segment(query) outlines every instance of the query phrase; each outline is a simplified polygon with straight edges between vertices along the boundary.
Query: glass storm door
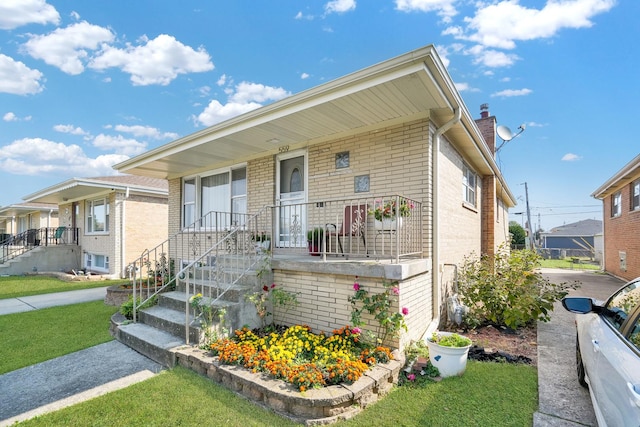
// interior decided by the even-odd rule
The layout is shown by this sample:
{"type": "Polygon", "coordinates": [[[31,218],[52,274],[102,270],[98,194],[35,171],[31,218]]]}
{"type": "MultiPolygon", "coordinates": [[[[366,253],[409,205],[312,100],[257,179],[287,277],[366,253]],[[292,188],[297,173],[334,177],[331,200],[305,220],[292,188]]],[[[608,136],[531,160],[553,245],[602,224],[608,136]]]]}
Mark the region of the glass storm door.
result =
{"type": "Polygon", "coordinates": [[[277,181],[277,188],[276,201],[278,216],[276,245],[281,248],[306,247],[306,242],[305,232],[306,228],[306,211],[304,203],[306,202],[306,176],[305,167],[306,159],[305,154],[286,153],[288,154],[278,156],[276,177],[277,181]]]}

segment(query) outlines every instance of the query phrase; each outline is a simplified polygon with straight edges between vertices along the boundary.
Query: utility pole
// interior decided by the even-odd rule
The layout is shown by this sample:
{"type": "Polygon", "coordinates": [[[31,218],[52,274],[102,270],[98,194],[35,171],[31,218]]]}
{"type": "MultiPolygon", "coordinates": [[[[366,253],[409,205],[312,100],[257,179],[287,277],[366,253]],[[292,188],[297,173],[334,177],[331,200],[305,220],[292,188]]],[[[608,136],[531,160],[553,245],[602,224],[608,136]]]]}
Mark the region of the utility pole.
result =
{"type": "Polygon", "coordinates": [[[527,238],[526,240],[527,244],[527,248],[535,249],[534,239],[532,233],[532,227],[530,211],[528,193],[528,187],[527,182],[524,183],[525,189],[526,210],[527,216],[527,238]]]}

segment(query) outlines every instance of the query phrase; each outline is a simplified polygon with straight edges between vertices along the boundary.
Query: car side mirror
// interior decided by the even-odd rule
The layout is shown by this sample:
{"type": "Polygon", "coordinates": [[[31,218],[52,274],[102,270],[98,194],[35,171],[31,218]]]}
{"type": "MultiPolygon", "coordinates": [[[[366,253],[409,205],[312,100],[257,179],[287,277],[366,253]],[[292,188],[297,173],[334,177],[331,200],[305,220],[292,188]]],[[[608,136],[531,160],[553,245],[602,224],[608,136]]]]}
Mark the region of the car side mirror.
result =
{"type": "Polygon", "coordinates": [[[562,299],[562,304],[565,309],[573,313],[583,314],[595,311],[593,301],[591,298],[583,297],[566,297],[562,299]]]}

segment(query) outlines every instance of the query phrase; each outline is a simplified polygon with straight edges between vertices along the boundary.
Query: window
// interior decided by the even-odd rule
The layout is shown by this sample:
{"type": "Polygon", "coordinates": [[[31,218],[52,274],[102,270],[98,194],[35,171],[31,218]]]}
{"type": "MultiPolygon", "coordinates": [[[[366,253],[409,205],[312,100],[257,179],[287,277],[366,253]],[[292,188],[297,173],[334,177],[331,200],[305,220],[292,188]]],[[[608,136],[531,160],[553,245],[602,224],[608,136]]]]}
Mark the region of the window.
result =
{"type": "Polygon", "coordinates": [[[475,173],[465,164],[463,164],[463,201],[476,207],[476,185],[477,177],[475,173]]]}
{"type": "Polygon", "coordinates": [[[640,208],[640,179],[634,181],[631,185],[631,201],[630,205],[631,210],[639,210],[640,208]]]}
{"type": "Polygon", "coordinates": [[[240,216],[247,213],[247,190],[246,167],[228,170],[220,173],[195,177],[183,180],[183,202],[182,213],[183,227],[187,227],[195,223],[197,218],[212,212],[230,213],[232,215],[221,215],[218,219],[218,228],[223,228],[242,222],[240,216]]]}
{"type": "Polygon", "coordinates": [[[85,265],[87,270],[100,271],[105,272],[109,272],[109,257],[105,255],[95,254],[91,253],[87,253],[85,259],[85,265]]]}
{"type": "Polygon", "coordinates": [[[86,225],[86,233],[104,233],[109,231],[109,204],[108,199],[104,198],[86,202],[86,216],[87,220],[86,225]]]}
{"type": "Polygon", "coordinates": [[[621,214],[621,193],[619,190],[618,192],[612,195],[611,202],[611,217],[619,217],[621,214]]]}
{"type": "Polygon", "coordinates": [[[603,315],[616,329],[620,330],[624,322],[630,314],[631,315],[640,300],[640,282],[636,281],[631,283],[625,287],[621,289],[609,299],[605,306],[605,310],[603,311],[603,315]]]}

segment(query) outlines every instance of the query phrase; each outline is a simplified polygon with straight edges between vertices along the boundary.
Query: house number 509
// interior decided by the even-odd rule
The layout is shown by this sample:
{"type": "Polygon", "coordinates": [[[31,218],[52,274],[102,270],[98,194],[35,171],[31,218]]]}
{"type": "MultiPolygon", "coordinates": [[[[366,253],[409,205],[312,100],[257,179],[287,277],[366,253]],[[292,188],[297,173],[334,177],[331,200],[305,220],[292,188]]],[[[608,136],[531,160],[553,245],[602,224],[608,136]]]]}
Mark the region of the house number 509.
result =
{"type": "Polygon", "coordinates": [[[289,146],[287,145],[283,146],[280,146],[279,149],[279,153],[284,153],[289,151],[289,146]]]}

